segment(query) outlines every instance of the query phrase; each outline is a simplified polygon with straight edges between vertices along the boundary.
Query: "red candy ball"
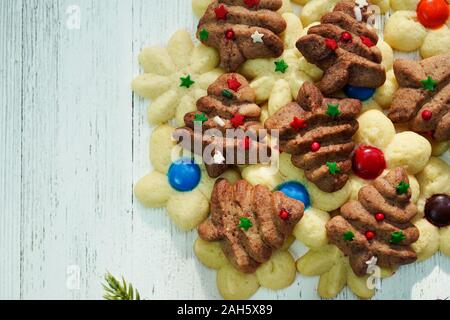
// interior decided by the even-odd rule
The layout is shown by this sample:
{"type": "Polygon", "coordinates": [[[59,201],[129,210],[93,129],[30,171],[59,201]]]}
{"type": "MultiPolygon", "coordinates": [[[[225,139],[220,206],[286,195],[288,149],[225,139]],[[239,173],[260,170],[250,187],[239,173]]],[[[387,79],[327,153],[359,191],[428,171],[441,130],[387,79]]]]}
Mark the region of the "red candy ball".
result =
{"type": "Polygon", "coordinates": [[[421,115],[423,119],[423,120],[428,121],[432,118],[432,112],[429,110],[424,110],[421,115]]]}
{"type": "Polygon", "coordinates": [[[287,210],[283,209],[282,209],[279,214],[280,219],[284,220],[284,221],[288,219],[289,219],[290,214],[289,213],[287,210]]]}
{"type": "Polygon", "coordinates": [[[368,146],[360,146],[355,152],[353,159],[353,169],[356,174],[363,179],[367,180],[371,180],[375,179],[382,174],[386,167],[386,163],[383,152],[379,149],[374,147],[368,146]]]}
{"type": "Polygon", "coordinates": [[[342,33],[341,36],[341,40],[345,42],[349,42],[352,41],[352,35],[348,32],[346,31],[342,33]]]}
{"type": "Polygon", "coordinates": [[[385,215],[382,213],[380,212],[375,214],[375,219],[379,222],[383,221],[385,219],[385,215]]]}
{"type": "Polygon", "coordinates": [[[320,143],[316,142],[313,142],[311,146],[311,150],[312,152],[316,152],[320,150],[321,146],[320,143]]]}
{"type": "Polygon", "coordinates": [[[366,239],[370,241],[371,240],[375,238],[375,232],[371,231],[367,231],[365,234],[366,239]]]}
{"type": "Polygon", "coordinates": [[[449,17],[449,8],[447,0],[421,0],[418,5],[416,10],[418,19],[422,25],[428,28],[435,29],[439,28],[446,23],[449,17]]]}
{"type": "Polygon", "coordinates": [[[231,30],[227,30],[225,33],[225,37],[229,40],[233,40],[235,37],[235,35],[234,31],[230,29],[231,30]]]}

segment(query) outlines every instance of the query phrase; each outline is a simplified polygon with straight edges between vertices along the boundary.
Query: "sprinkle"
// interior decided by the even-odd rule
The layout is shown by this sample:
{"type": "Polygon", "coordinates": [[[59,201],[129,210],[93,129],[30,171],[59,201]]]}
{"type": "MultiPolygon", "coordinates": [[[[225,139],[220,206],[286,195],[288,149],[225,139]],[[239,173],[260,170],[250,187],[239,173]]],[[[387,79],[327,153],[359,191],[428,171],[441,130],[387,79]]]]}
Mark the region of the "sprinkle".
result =
{"type": "Polygon", "coordinates": [[[297,118],[299,117],[294,117],[292,122],[290,124],[291,127],[296,130],[299,130],[307,128],[307,124],[305,119],[297,118]]]}
{"type": "Polygon", "coordinates": [[[278,72],[285,73],[288,68],[288,66],[286,62],[282,59],[280,60],[275,62],[275,67],[276,65],[275,72],[278,72]]]}
{"type": "Polygon", "coordinates": [[[261,33],[260,33],[257,31],[255,31],[251,36],[251,37],[253,41],[253,43],[264,43],[263,38],[265,35],[261,33]]]}
{"type": "Polygon", "coordinates": [[[280,220],[281,218],[284,221],[288,220],[290,216],[290,214],[286,209],[282,209],[279,213],[280,220]]]}
{"type": "Polygon", "coordinates": [[[338,44],[337,43],[334,39],[328,38],[327,39],[326,37],[325,42],[326,47],[334,51],[338,48],[338,44]]]}
{"type": "Polygon", "coordinates": [[[239,223],[238,228],[243,229],[246,231],[248,231],[253,225],[250,220],[251,219],[245,218],[240,218],[240,225],[239,223]]]}
{"type": "Polygon", "coordinates": [[[354,236],[355,237],[353,232],[352,231],[348,231],[343,234],[343,239],[346,241],[350,241],[354,240],[354,236]]]}
{"type": "Polygon", "coordinates": [[[390,242],[393,244],[397,244],[401,242],[406,239],[406,237],[402,231],[396,231],[391,234],[391,238],[390,242]]]}
{"type": "Polygon", "coordinates": [[[354,11],[355,17],[358,22],[362,22],[363,20],[363,18],[361,8],[357,7],[354,7],[354,11]]]}
{"type": "Polygon", "coordinates": [[[199,36],[200,40],[202,41],[206,41],[209,37],[209,32],[204,28],[200,31],[199,36]]]}
{"type": "Polygon", "coordinates": [[[258,5],[259,5],[260,1],[261,0],[244,0],[244,3],[250,8],[252,8],[258,5]]]}
{"type": "Polygon", "coordinates": [[[214,9],[217,21],[218,20],[227,20],[227,16],[229,12],[223,4],[221,4],[218,8],[214,9]]]}
{"type": "Polygon", "coordinates": [[[312,152],[316,152],[320,150],[321,146],[319,142],[313,142],[311,145],[311,150],[312,152]]]}
{"type": "Polygon", "coordinates": [[[223,91],[222,89],[221,95],[226,98],[228,99],[232,99],[233,97],[232,91],[231,93],[229,90],[224,89],[223,91]]]}
{"type": "Polygon", "coordinates": [[[431,120],[432,116],[432,112],[429,110],[424,110],[421,114],[421,115],[423,119],[423,120],[427,121],[431,120]]]}
{"type": "Polygon", "coordinates": [[[199,122],[203,123],[207,121],[208,121],[208,119],[205,114],[206,113],[202,113],[200,114],[195,114],[195,117],[194,122],[199,122]]]}
{"type": "Polygon", "coordinates": [[[396,191],[398,195],[406,194],[408,191],[410,187],[410,185],[404,181],[401,181],[397,187],[396,186],[396,191]]]}
{"type": "Polygon", "coordinates": [[[370,38],[364,36],[360,36],[360,38],[363,44],[364,44],[368,47],[371,47],[375,46],[375,45],[370,38]]]}
{"type": "Polygon", "coordinates": [[[218,125],[222,127],[223,127],[227,124],[225,122],[221,117],[217,116],[213,118],[213,121],[218,125]]]}
{"type": "Polygon", "coordinates": [[[437,81],[435,81],[431,76],[427,76],[429,77],[425,80],[420,81],[424,89],[428,91],[435,91],[437,86],[437,81]]]}
{"type": "Polygon", "coordinates": [[[229,89],[233,90],[233,91],[237,92],[242,85],[237,79],[235,75],[232,75],[227,81],[227,82],[229,89]]]}
{"type": "Polygon", "coordinates": [[[350,43],[352,42],[352,35],[348,32],[346,31],[341,34],[341,40],[345,42],[350,43]]]}
{"type": "Polygon", "coordinates": [[[182,77],[180,78],[181,82],[180,87],[190,88],[194,83],[195,85],[195,81],[192,80],[190,75],[186,76],[188,77],[182,77]]]}
{"type": "Polygon", "coordinates": [[[377,257],[373,256],[372,258],[367,261],[366,262],[367,268],[367,272],[368,274],[373,272],[373,270],[377,267],[377,263],[378,261],[377,257]]]}
{"type": "Polygon", "coordinates": [[[329,170],[330,174],[334,175],[340,173],[341,171],[341,169],[339,167],[336,162],[327,162],[326,164],[329,170]]]}
{"type": "Polygon", "coordinates": [[[364,8],[364,7],[369,5],[367,1],[368,0],[356,0],[355,2],[358,6],[360,8],[364,8]]]}
{"type": "Polygon", "coordinates": [[[341,113],[339,109],[339,104],[329,104],[331,103],[327,104],[327,109],[326,114],[331,117],[336,117],[340,115],[341,113]]]}
{"type": "Polygon", "coordinates": [[[385,215],[382,213],[380,212],[375,214],[375,219],[379,222],[383,221],[385,219],[385,215]]]}
{"type": "Polygon", "coordinates": [[[214,164],[220,164],[218,165],[224,164],[226,160],[223,155],[220,151],[216,151],[215,156],[214,154],[213,160],[214,164]]]}
{"type": "Polygon", "coordinates": [[[228,29],[227,31],[226,29],[225,35],[226,39],[230,40],[234,40],[235,38],[235,34],[233,30],[232,29],[228,29]]]}
{"type": "Polygon", "coordinates": [[[365,234],[366,239],[369,240],[369,241],[374,239],[376,235],[375,232],[368,230],[370,231],[366,231],[365,234]]]}
{"type": "Polygon", "coordinates": [[[237,113],[237,114],[233,115],[235,116],[229,121],[232,123],[233,127],[237,128],[245,123],[245,116],[242,115],[237,113]]]}

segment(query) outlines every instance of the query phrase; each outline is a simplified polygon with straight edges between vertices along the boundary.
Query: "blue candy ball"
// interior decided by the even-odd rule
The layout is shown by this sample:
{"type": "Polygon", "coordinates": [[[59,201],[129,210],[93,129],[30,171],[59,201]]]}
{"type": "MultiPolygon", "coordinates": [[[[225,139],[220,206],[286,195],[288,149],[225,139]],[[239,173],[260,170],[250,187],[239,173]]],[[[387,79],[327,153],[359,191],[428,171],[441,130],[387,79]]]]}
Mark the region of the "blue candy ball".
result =
{"type": "Polygon", "coordinates": [[[275,189],[278,191],[280,191],[286,195],[286,196],[302,202],[304,203],[305,207],[305,209],[311,206],[309,194],[307,190],[304,185],[298,182],[292,181],[291,182],[287,182],[282,184],[275,189]]]}
{"type": "Polygon", "coordinates": [[[178,191],[183,192],[191,191],[197,187],[200,182],[201,176],[201,170],[199,166],[192,159],[188,158],[181,158],[173,163],[170,167],[168,173],[168,179],[171,187],[178,191]]]}
{"type": "Polygon", "coordinates": [[[372,88],[358,87],[347,85],[344,89],[344,93],[350,98],[357,99],[361,101],[365,101],[371,98],[374,94],[376,90],[377,89],[372,88]]]}

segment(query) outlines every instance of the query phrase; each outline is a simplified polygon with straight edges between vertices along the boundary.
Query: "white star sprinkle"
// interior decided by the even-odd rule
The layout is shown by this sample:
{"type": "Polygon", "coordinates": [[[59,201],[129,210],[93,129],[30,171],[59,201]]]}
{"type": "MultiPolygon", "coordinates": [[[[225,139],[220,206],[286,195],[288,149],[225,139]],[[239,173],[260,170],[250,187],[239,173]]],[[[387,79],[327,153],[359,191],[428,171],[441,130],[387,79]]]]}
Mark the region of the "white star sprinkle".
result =
{"type": "Polygon", "coordinates": [[[213,160],[214,164],[224,164],[226,159],[225,159],[223,155],[220,151],[216,151],[215,156],[214,154],[213,160]]]}
{"type": "Polygon", "coordinates": [[[264,43],[263,39],[264,35],[265,34],[262,34],[257,31],[256,31],[252,34],[251,38],[253,39],[253,43],[264,43]]]}
{"type": "Polygon", "coordinates": [[[373,270],[377,267],[377,263],[378,261],[377,257],[374,256],[365,263],[368,265],[367,272],[368,274],[372,273],[373,270]]]}
{"type": "Polygon", "coordinates": [[[225,122],[221,117],[217,116],[215,117],[214,117],[213,121],[218,125],[222,127],[223,127],[227,124],[225,122]]]}
{"type": "Polygon", "coordinates": [[[355,3],[361,8],[362,8],[369,5],[367,1],[368,0],[356,0],[355,3]]]}
{"type": "Polygon", "coordinates": [[[354,7],[354,13],[357,21],[359,22],[363,21],[363,18],[361,8],[357,7],[354,7]]]}

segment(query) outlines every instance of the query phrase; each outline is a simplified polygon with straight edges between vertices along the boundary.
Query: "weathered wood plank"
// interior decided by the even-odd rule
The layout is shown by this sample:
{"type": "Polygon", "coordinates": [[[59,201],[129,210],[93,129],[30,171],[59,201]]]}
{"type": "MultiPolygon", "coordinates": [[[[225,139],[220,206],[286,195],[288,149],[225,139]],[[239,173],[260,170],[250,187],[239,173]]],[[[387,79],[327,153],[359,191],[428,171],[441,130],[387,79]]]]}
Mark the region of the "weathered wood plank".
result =
{"type": "Polygon", "coordinates": [[[107,268],[118,266],[127,270],[128,235],[131,230],[131,162],[132,130],[131,95],[127,84],[131,76],[131,2],[118,0],[78,1],[77,7],[65,12],[74,2],[66,1],[25,1],[24,12],[24,65],[23,174],[23,230],[22,249],[23,255],[22,298],[101,298],[101,277],[107,268]],[[80,29],[70,20],[79,8],[80,14],[80,29]],[[66,274],[76,275],[78,269],[80,273],[79,291],[76,281],[66,284],[73,279],[66,274]]]}
{"type": "Polygon", "coordinates": [[[20,227],[21,217],[21,152],[22,144],[21,129],[22,107],[22,1],[10,0],[0,1],[0,37],[1,41],[0,48],[0,173],[1,177],[0,192],[0,298],[7,299],[16,299],[20,297],[20,270],[21,254],[20,245],[21,231],[20,227]]]}

